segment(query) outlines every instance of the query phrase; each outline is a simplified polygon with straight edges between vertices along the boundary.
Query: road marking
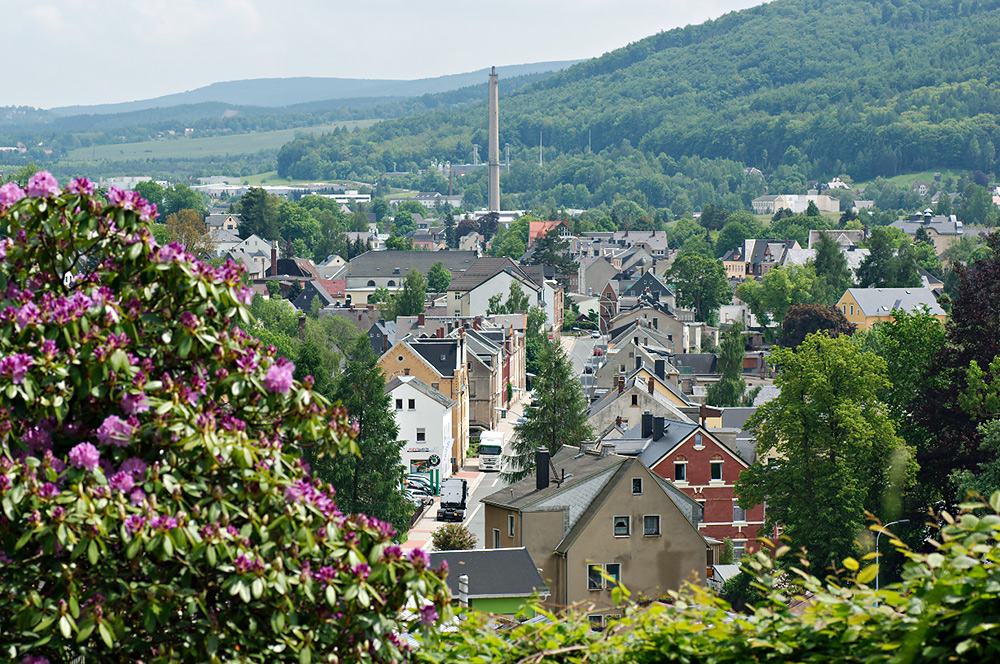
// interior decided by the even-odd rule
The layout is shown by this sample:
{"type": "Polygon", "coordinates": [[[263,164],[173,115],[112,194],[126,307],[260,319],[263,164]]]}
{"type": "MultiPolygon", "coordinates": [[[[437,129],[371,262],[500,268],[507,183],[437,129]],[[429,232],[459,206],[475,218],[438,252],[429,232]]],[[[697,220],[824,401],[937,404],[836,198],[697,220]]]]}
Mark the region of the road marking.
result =
{"type": "Polygon", "coordinates": [[[496,486],[500,479],[499,473],[496,478],[493,483],[492,482],[491,488],[496,486]]]}
{"type": "Polygon", "coordinates": [[[468,517],[466,521],[463,525],[469,526],[482,506],[482,501],[476,507],[472,514],[468,517]]]}

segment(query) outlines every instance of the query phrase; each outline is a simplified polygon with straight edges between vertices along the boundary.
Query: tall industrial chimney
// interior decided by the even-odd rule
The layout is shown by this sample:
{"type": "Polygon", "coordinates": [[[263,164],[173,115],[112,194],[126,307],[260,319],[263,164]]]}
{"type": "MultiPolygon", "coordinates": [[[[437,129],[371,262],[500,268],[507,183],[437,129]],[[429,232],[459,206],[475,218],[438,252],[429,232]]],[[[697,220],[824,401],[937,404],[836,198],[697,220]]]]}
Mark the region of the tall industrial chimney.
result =
{"type": "Polygon", "coordinates": [[[489,79],[489,139],[488,162],[488,212],[500,212],[500,192],[499,188],[500,176],[498,121],[498,78],[494,67],[492,67],[489,79]]]}

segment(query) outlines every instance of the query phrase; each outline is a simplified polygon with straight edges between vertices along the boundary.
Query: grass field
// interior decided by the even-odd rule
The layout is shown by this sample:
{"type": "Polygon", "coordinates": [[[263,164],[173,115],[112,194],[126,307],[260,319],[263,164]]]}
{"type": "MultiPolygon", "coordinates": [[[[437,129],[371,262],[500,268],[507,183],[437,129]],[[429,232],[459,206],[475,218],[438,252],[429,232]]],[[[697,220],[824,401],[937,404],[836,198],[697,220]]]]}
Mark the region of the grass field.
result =
{"type": "Polygon", "coordinates": [[[198,158],[255,153],[265,150],[275,150],[294,139],[297,134],[320,134],[341,127],[349,128],[370,126],[378,120],[342,121],[327,125],[242,134],[204,137],[175,137],[135,143],[113,144],[74,149],[68,154],[67,159],[72,161],[123,160],[177,158],[198,158]]]}
{"type": "MultiPolygon", "coordinates": [[[[951,175],[956,181],[963,175],[968,175],[968,171],[940,169],[942,170],[902,174],[886,179],[897,186],[910,187],[917,182],[934,182],[934,173],[941,173],[942,180],[951,175]]],[[[856,182],[851,186],[862,189],[872,181],[856,182]]]]}

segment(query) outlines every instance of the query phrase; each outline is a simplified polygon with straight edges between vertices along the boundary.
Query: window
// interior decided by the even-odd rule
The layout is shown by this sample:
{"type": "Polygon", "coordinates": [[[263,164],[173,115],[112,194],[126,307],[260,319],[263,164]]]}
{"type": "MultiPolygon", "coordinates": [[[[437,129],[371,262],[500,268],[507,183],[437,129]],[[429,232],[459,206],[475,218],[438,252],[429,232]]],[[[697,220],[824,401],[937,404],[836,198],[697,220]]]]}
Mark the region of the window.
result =
{"type": "Polygon", "coordinates": [[[512,514],[508,514],[508,535],[513,538],[515,534],[515,516],[512,514]]]}
{"type": "Polygon", "coordinates": [[[746,521],[746,511],[743,509],[734,501],[733,506],[733,522],[742,522],[746,521]]]}
{"type": "Polygon", "coordinates": [[[644,536],[658,536],[661,534],[660,529],[660,515],[647,515],[643,517],[643,532],[644,536]]]}
{"type": "Polygon", "coordinates": [[[723,461],[719,460],[714,460],[710,462],[711,468],[711,481],[722,481],[723,477],[723,461]]]}
{"type": "Polygon", "coordinates": [[[734,556],[734,560],[739,560],[746,555],[746,545],[745,541],[733,541],[734,556]]]}
{"type": "Polygon", "coordinates": [[[440,388],[440,383],[438,382],[432,382],[431,385],[432,388],[436,390],[439,390],[440,388]]]}
{"type": "Polygon", "coordinates": [[[401,399],[397,399],[395,400],[396,404],[396,410],[402,410],[403,408],[403,400],[401,399]]]}
{"type": "Polygon", "coordinates": [[[603,628],[603,616],[596,614],[588,615],[588,619],[591,629],[595,631],[601,631],[603,628]]]}
{"type": "Polygon", "coordinates": [[[458,292],[456,292],[454,296],[455,301],[456,300],[460,300],[461,298],[461,294],[458,292]]]}
{"type": "Polygon", "coordinates": [[[599,564],[588,564],[587,573],[587,578],[588,590],[600,590],[604,588],[603,569],[603,565],[599,564]]]}
{"type": "Polygon", "coordinates": [[[686,462],[681,463],[675,463],[675,481],[686,481],[686,462]]]}
{"type": "Polygon", "coordinates": [[[415,399],[409,399],[408,402],[408,410],[415,410],[415,399]]]}
{"type": "Polygon", "coordinates": [[[393,287],[396,285],[394,280],[389,280],[387,284],[388,287],[393,287]]]}
{"type": "Polygon", "coordinates": [[[375,287],[376,285],[376,284],[374,280],[368,280],[367,285],[369,287],[375,287]]]}
{"type": "Polygon", "coordinates": [[[626,366],[625,364],[621,364],[620,366],[620,370],[623,374],[626,370],[626,366]]]}
{"type": "Polygon", "coordinates": [[[636,394],[632,394],[631,397],[631,405],[634,406],[638,406],[638,395],[636,394]]]}
{"type": "Polygon", "coordinates": [[[613,532],[615,537],[630,537],[630,516],[613,516],[613,532]]]}
{"type": "Polygon", "coordinates": [[[416,442],[425,442],[426,438],[425,429],[419,427],[416,431],[416,442]]]}
{"type": "Polygon", "coordinates": [[[493,548],[500,548],[500,530],[495,528],[492,530],[493,538],[493,548]]]}
{"type": "Polygon", "coordinates": [[[604,566],[606,575],[608,576],[607,585],[610,588],[619,585],[621,581],[620,578],[621,571],[620,570],[621,565],[617,563],[609,563],[604,566]]]}
{"type": "Polygon", "coordinates": [[[642,478],[632,478],[632,491],[633,495],[639,495],[643,493],[643,483],[642,478]]]}
{"type": "Polygon", "coordinates": [[[851,315],[854,315],[854,304],[850,305],[850,311],[851,315]]]}
{"type": "Polygon", "coordinates": [[[699,449],[699,450],[704,448],[703,436],[700,432],[695,434],[695,449],[699,449]]]}

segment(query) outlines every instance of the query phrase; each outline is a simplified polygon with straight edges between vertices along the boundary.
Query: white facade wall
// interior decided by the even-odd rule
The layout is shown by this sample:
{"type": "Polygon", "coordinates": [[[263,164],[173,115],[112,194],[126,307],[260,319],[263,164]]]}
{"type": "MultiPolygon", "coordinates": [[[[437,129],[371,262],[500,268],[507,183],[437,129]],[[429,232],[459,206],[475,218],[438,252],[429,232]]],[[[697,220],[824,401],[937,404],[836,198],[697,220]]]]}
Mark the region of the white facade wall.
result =
{"type": "Polygon", "coordinates": [[[455,291],[449,293],[448,302],[448,315],[465,317],[486,316],[489,306],[489,300],[496,295],[500,295],[504,303],[507,299],[511,283],[518,282],[528,298],[532,306],[537,306],[537,295],[535,290],[525,284],[515,277],[505,272],[501,272],[469,292],[455,291]],[[456,300],[455,296],[457,292],[461,297],[456,300]]]}
{"type": "Polygon", "coordinates": [[[447,407],[411,386],[402,384],[390,393],[399,431],[399,439],[405,441],[401,454],[402,462],[407,472],[412,472],[415,468],[414,464],[426,464],[433,454],[439,459],[439,463],[429,468],[440,471],[442,480],[452,475],[450,461],[452,454],[452,407],[447,407]],[[418,430],[423,430],[425,441],[418,441],[418,430]],[[414,409],[409,408],[410,399],[414,401],[414,409]],[[402,408],[398,408],[397,400],[401,400],[402,408]]]}

